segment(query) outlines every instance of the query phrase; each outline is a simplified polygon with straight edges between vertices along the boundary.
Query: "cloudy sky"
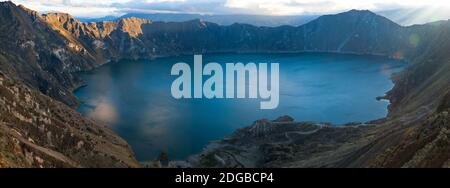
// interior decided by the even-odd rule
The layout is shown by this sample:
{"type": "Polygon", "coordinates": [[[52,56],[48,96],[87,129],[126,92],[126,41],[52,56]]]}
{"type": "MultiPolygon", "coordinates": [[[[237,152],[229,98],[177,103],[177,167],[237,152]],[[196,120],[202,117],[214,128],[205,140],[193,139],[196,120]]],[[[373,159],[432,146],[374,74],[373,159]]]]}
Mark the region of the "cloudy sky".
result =
{"type": "Polygon", "coordinates": [[[450,7],[450,0],[11,0],[17,4],[21,4],[29,8],[43,12],[66,12],[79,17],[99,17],[111,15],[117,16],[131,12],[145,12],[154,13],[158,12],[173,13],[189,13],[212,14],[253,14],[276,15],[291,15],[332,13],[354,9],[368,9],[374,11],[399,8],[406,8],[427,6],[440,7],[450,7]]]}

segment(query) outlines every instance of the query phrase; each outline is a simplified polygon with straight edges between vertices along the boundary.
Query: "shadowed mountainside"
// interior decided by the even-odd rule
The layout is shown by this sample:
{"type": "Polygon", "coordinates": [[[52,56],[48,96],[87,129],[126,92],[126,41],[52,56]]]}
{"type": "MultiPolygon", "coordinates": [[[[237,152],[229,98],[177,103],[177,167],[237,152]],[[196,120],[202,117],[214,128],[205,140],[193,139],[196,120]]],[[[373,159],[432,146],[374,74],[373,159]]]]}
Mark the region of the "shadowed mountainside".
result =
{"type": "Polygon", "coordinates": [[[0,69],[1,73],[0,160],[0,166],[84,166],[88,167],[105,166],[138,166],[127,144],[101,125],[83,117],[68,106],[76,106],[77,102],[71,91],[82,83],[73,73],[91,69],[108,62],[123,59],[149,59],[164,56],[199,53],[228,52],[244,53],[249,52],[323,52],[365,54],[372,54],[407,60],[411,65],[401,73],[392,76],[396,86],[384,97],[391,100],[389,117],[381,120],[341,127],[332,127],[319,124],[295,122],[286,117],[275,121],[262,120],[247,128],[241,129],[226,139],[212,144],[202,153],[193,157],[182,165],[205,167],[263,166],[290,167],[443,167],[449,166],[449,116],[450,54],[450,22],[446,21],[408,27],[404,27],[371,12],[354,10],[340,14],[323,16],[301,26],[259,27],[243,24],[223,26],[198,20],[176,23],[155,22],[136,18],[127,18],[116,21],[83,23],[78,21],[68,14],[52,13],[43,15],[10,2],[0,2],[0,69]]]}

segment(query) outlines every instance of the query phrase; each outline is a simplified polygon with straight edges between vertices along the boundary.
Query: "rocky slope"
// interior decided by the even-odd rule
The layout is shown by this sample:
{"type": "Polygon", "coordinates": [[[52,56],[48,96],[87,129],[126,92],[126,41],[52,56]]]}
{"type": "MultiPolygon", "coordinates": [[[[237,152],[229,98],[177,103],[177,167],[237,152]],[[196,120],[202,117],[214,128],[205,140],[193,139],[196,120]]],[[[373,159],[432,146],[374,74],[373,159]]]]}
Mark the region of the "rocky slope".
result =
{"type": "Polygon", "coordinates": [[[79,80],[70,74],[70,72],[92,68],[94,62],[84,53],[83,49],[67,40],[62,36],[53,30],[40,16],[36,11],[29,10],[24,7],[19,7],[9,2],[2,2],[0,5],[0,38],[2,45],[0,45],[0,68],[4,73],[9,75],[14,79],[21,80],[30,86],[39,90],[45,94],[71,105],[76,105],[76,100],[70,93],[71,89],[78,86],[79,80]]]}
{"type": "Polygon", "coordinates": [[[79,80],[70,73],[74,71],[85,70],[94,67],[95,62],[84,49],[56,32],[35,12],[8,2],[1,2],[0,7],[0,107],[0,167],[139,167],[133,153],[127,143],[106,128],[85,118],[65,104],[76,105],[76,100],[69,91],[79,84],[79,80]],[[67,104],[60,103],[59,99],[67,104]]]}
{"type": "Polygon", "coordinates": [[[139,166],[128,144],[105,127],[101,126],[90,120],[86,119],[69,107],[25,86],[10,79],[0,71],[0,167],[137,167],[139,166]]]}
{"type": "Polygon", "coordinates": [[[450,22],[439,22],[423,25],[404,27],[369,11],[351,11],[335,15],[323,16],[302,26],[259,27],[243,24],[223,26],[198,20],[178,23],[153,22],[148,20],[133,18],[122,19],[117,21],[82,23],[67,14],[55,13],[41,15],[36,12],[9,2],[0,2],[0,84],[0,111],[0,166],[64,167],[81,166],[90,167],[105,166],[133,167],[138,166],[127,144],[101,125],[84,118],[68,106],[76,106],[77,102],[70,91],[82,83],[73,73],[91,69],[108,62],[126,58],[134,59],[197,53],[228,52],[323,52],[373,54],[406,60],[412,64],[402,73],[392,76],[396,87],[385,97],[392,101],[388,118],[359,125],[352,125],[336,128],[320,124],[295,122],[286,117],[274,121],[262,120],[249,127],[238,131],[227,139],[213,144],[183,165],[206,167],[275,167],[445,167],[449,165],[448,122],[450,65],[448,52],[450,48],[450,22]]]}

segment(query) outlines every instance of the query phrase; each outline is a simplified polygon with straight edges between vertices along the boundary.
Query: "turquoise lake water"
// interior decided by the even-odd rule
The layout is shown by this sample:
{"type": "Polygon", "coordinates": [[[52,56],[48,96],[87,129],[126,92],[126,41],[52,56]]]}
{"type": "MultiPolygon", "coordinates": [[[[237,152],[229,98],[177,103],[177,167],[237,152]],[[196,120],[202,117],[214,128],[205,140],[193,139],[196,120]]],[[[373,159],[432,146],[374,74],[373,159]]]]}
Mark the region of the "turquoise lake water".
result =
{"type": "Polygon", "coordinates": [[[228,63],[280,63],[280,99],[278,108],[271,110],[260,110],[260,99],[173,99],[170,89],[172,82],[178,77],[170,75],[172,65],[179,62],[193,63],[193,56],[185,56],[136,61],[124,61],[108,64],[90,72],[80,73],[87,85],[74,92],[82,103],[78,110],[84,115],[107,124],[131,145],[138,160],[142,161],[155,159],[163,151],[167,152],[172,160],[186,159],[190,155],[200,152],[210,141],[221,139],[239,128],[251,125],[256,120],[265,118],[274,119],[283,115],[288,115],[299,121],[316,121],[340,124],[351,122],[363,122],[385,117],[387,113],[388,101],[376,101],[376,96],[382,96],[394,86],[390,79],[392,73],[400,71],[406,63],[380,57],[313,53],[304,53],[300,54],[221,54],[203,55],[203,65],[209,62],[228,63]]]}

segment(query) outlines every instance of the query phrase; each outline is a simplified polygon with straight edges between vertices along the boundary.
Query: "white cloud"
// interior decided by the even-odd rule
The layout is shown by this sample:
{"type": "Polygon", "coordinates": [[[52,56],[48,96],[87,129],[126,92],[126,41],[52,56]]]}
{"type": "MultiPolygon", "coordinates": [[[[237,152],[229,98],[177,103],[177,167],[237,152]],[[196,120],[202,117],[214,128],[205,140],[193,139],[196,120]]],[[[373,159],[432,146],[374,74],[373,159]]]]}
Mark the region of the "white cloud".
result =
{"type": "Polygon", "coordinates": [[[450,1],[446,0],[430,0],[426,1],[422,0],[279,0],[275,1],[271,0],[227,0],[225,6],[232,8],[246,9],[255,12],[260,12],[264,14],[281,15],[286,15],[310,13],[316,14],[317,13],[328,13],[344,11],[352,9],[367,9],[375,11],[387,9],[411,7],[434,6],[441,7],[443,6],[450,7],[450,1]]]}
{"type": "Polygon", "coordinates": [[[110,6],[112,2],[120,3],[124,3],[128,0],[114,0],[110,2],[101,1],[69,0],[50,0],[46,1],[36,0],[13,0],[14,3],[23,5],[28,8],[42,12],[62,12],[69,13],[76,16],[80,16],[99,17],[106,15],[116,15],[119,11],[118,9],[110,6]]]}
{"type": "Polygon", "coordinates": [[[97,17],[109,15],[118,15],[130,12],[180,12],[195,13],[218,14],[229,14],[233,13],[246,14],[290,15],[307,13],[316,14],[331,13],[355,9],[367,9],[375,11],[405,7],[433,6],[440,7],[450,7],[450,1],[446,0],[344,0],[12,0],[17,4],[22,4],[29,8],[44,12],[52,11],[67,12],[73,15],[81,17],[97,17]]]}

